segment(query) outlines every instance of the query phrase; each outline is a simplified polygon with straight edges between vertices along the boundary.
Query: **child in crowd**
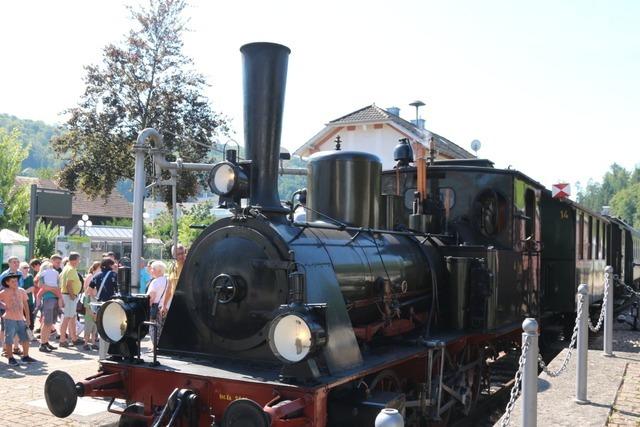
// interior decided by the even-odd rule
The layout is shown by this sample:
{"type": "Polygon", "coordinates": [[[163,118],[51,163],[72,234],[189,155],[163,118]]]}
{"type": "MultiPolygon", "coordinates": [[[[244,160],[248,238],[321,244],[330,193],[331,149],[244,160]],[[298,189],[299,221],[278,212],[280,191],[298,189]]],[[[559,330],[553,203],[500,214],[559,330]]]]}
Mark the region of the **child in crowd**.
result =
{"type": "Polygon", "coordinates": [[[92,264],[84,281],[84,289],[83,304],[85,308],[84,321],[84,337],[85,343],[83,347],[84,350],[94,350],[98,348],[96,344],[97,332],[97,327],[95,322],[96,318],[96,314],[91,307],[91,303],[97,301],[96,296],[97,290],[89,286],[96,272],[100,270],[101,263],[97,261],[92,264]]]}
{"type": "Polygon", "coordinates": [[[39,289],[36,298],[36,307],[40,307],[42,298],[47,293],[58,299],[58,305],[59,309],[63,309],[64,305],[58,281],[59,273],[55,270],[50,262],[46,261],[41,266],[39,274],[39,289]]]}
{"type": "Polygon", "coordinates": [[[5,312],[3,316],[6,338],[5,349],[9,365],[17,367],[18,363],[14,357],[13,346],[14,337],[18,337],[23,349],[22,361],[29,363],[35,362],[35,360],[29,356],[28,320],[29,316],[28,297],[26,292],[22,289],[18,287],[18,281],[21,277],[21,273],[10,273],[2,278],[2,290],[0,290],[0,300],[5,308],[5,312]]]}

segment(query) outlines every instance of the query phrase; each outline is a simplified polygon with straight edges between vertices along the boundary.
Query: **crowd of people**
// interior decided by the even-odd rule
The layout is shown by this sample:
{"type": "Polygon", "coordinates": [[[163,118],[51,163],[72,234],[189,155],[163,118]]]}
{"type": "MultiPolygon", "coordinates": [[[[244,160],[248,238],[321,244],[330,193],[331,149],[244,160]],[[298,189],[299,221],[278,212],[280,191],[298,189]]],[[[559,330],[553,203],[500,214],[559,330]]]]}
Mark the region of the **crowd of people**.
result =
{"type": "MultiPolygon", "coordinates": [[[[47,259],[34,259],[27,263],[12,255],[7,261],[8,268],[0,274],[0,341],[2,345],[3,355],[11,366],[19,365],[17,358],[28,364],[38,362],[29,354],[30,344],[37,344],[39,352],[50,353],[61,347],[89,351],[99,350],[102,356],[106,355],[106,345],[100,348],[96,322],[96,317],[100,304],[119,295],[118,270],[121,265],[113,252],[103,254],[102,259],[91,264],[84,275],[79,272],[80,255],[72,251],[67,258],[56,253],[47,259]],[[79,336],[78,326],[83,329],[83,337],[79,336]],[[50,343],[58,340],[58,348],[50,343]]],[[[158,326],[158,338],[171,303],[186,256],[186,249],[180,244],[171,250],[175,261],[168,266],[161,260],[149,261],[141,260],[140,279],[140,292],[149,295],[150,309],[158,326]]]]}

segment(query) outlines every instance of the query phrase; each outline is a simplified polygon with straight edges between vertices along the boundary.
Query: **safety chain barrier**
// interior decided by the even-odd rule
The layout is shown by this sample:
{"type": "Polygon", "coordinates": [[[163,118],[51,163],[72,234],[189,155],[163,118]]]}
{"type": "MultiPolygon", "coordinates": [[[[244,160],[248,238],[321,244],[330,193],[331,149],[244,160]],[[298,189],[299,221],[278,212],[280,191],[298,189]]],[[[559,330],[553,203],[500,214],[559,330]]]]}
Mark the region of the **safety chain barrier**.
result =
{"type": "Polygon", "coordinates": [[[609,273],[605,271],[605,281],[604,296],[598,321],[596,325],[597,326],[593,326],[590,319],[588,317],[588,325],[590,330],[595,333],[599,331],[603,323],[609,294],[610,280],[609,273]]]}
{"type": "Polygon", "coordinates": [[[600,315],[596,326],[592,325],[589,318],[588,305],[588,286],[582,283],[578,288],[576,318],[568,350],[558,370],[550,370],[538,352],[538,342],[537,322],[533,319],[526,319],[523,325],[523,339],[522,350],[510,395],[510,399],[507,405],[500,426],[505,427],[509,425],[514,407],[518,396],[522,394],[522,426],[527,427],[534,427],[537,423],[537,366],[541,367],[546,374],[551,377],[558,377],[567,369],[575,348],[577,353],[576,376],[576,402],[582,404],[587,402],[587,366],[588,344],[588,328],[597,333],[604,325],[604,356],[612,356],[612,318],[613,312],[611,291],[612,292],[611,279],[618,282],[635,295],[640,297],[640,293],[620,281],[618,277],[612,274],[613,268],[607,265],[605,272],[604,295],[600,315]]]}
{"type": "Polygon", "coordinates": [[[621,280],[619,278],[616,274],[614,277],[614,279],[618,284],[622,286],[629,292],[636,297],[639,297],[640,299],[640,292],[636,291],[630,286],[625,283],[621,280]]]}
{"type": "Polygon", "coordinates": [[[510,393],[510,399],[506,407],[504,416],[501,423],[501,427],[505,427],[509,425],[512,411],[515,405],[516,400],[520,393],[520,389],[522,378],[523,373],[527,355],[529,350],[530,342],[530,338],[527,338],[522,348],[522,352],[518,364],[518,370],[515,375],[514,383],[510,393]]]}
{"type": "MultiPolygon", "coordinates": [[[[546,374],[552,377],[557,377],[563,373],[567,368],[569,362],[571,358],[573,350],[576,347],[579,327],[579,320],[582,314],[584,303],[584,295],[578,293],[578,304],[576,318],[570,343],[568,349],[567,353],[559,369],[553,371],[549,369],[546,364],[543,360],[541,355],[539,355],[538,360],[540,366],[546,374]]],[[[601,311],[604,312],[604,309],[601,311]]]]}

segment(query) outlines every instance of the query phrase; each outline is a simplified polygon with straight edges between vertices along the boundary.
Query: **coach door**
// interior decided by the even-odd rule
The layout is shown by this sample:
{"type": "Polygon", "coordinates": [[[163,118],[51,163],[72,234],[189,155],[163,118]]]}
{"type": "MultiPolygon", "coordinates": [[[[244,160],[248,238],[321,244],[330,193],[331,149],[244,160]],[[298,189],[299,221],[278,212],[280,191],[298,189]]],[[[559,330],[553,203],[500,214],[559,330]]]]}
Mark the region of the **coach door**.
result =
{"type": "Polygon", "coordinates": [[[540,315],[538,311],[540,295],[540,271],[541,229],[539,204],[540,198],[540,190],[533,187],[524,181],[514,177],[514,198],[515,204],[514,227],[514,247],[520,254],[521,262],[519,276],[519,283],[522,288],[522,312],[527,315],[532,316],[540,315]]]}

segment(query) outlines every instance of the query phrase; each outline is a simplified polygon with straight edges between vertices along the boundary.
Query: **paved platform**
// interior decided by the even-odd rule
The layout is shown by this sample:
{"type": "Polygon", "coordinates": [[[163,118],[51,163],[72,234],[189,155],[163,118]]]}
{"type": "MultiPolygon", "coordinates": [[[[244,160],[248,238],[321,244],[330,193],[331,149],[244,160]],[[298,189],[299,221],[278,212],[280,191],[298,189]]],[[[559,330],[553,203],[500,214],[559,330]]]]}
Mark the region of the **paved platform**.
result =
{"type": "MultiPolygon", "coordinates": [[[[75,413],[69,417],[64,419],[56,418],[48,411],[43,393],[44,385],[47,375],[55,370],[67,371],[76,381],[97,373],[98,364],[97,351],[79,351],[73,348],[69,349],[59,349],[49,354],[40,352],[35,347],[29,354],[39,361],[33,364],[22,364],[17,367],[10,367],[6,362],[6,358],[0,358],[0,393],[2,393],[2,403],[0,407],[0,426],[117,426],[118,416],[106,412],[108,401],[90,398],[79,399],[75,413]]],[[[51,343],[57,346],[57,342],[51,343]]]]}
{"type": "MultiPolygon", "coordinates": [[[[614,332],[614,357],[604,357],[602,350],[602,337],[597,337],[590,346],[588,360],[587,404],[579,404],[575,402],[576,377],[576,356],[575,349],[567,370],[561,376],[553,378],[544,373],[540,374],[538,384],[538,426],[580,426],[597,427],[608,426],[612,427],[629,426],[640,427],[640,332],[630,330],[625,326],[616,325],[614,332]]],[[[519,398],[513,412],[510,425],[514,426],[521,425],[521,407],[519,398]]],[[[548,365],[552,371],[558,369],[568,352],[566,348],[548,365]]]]}

